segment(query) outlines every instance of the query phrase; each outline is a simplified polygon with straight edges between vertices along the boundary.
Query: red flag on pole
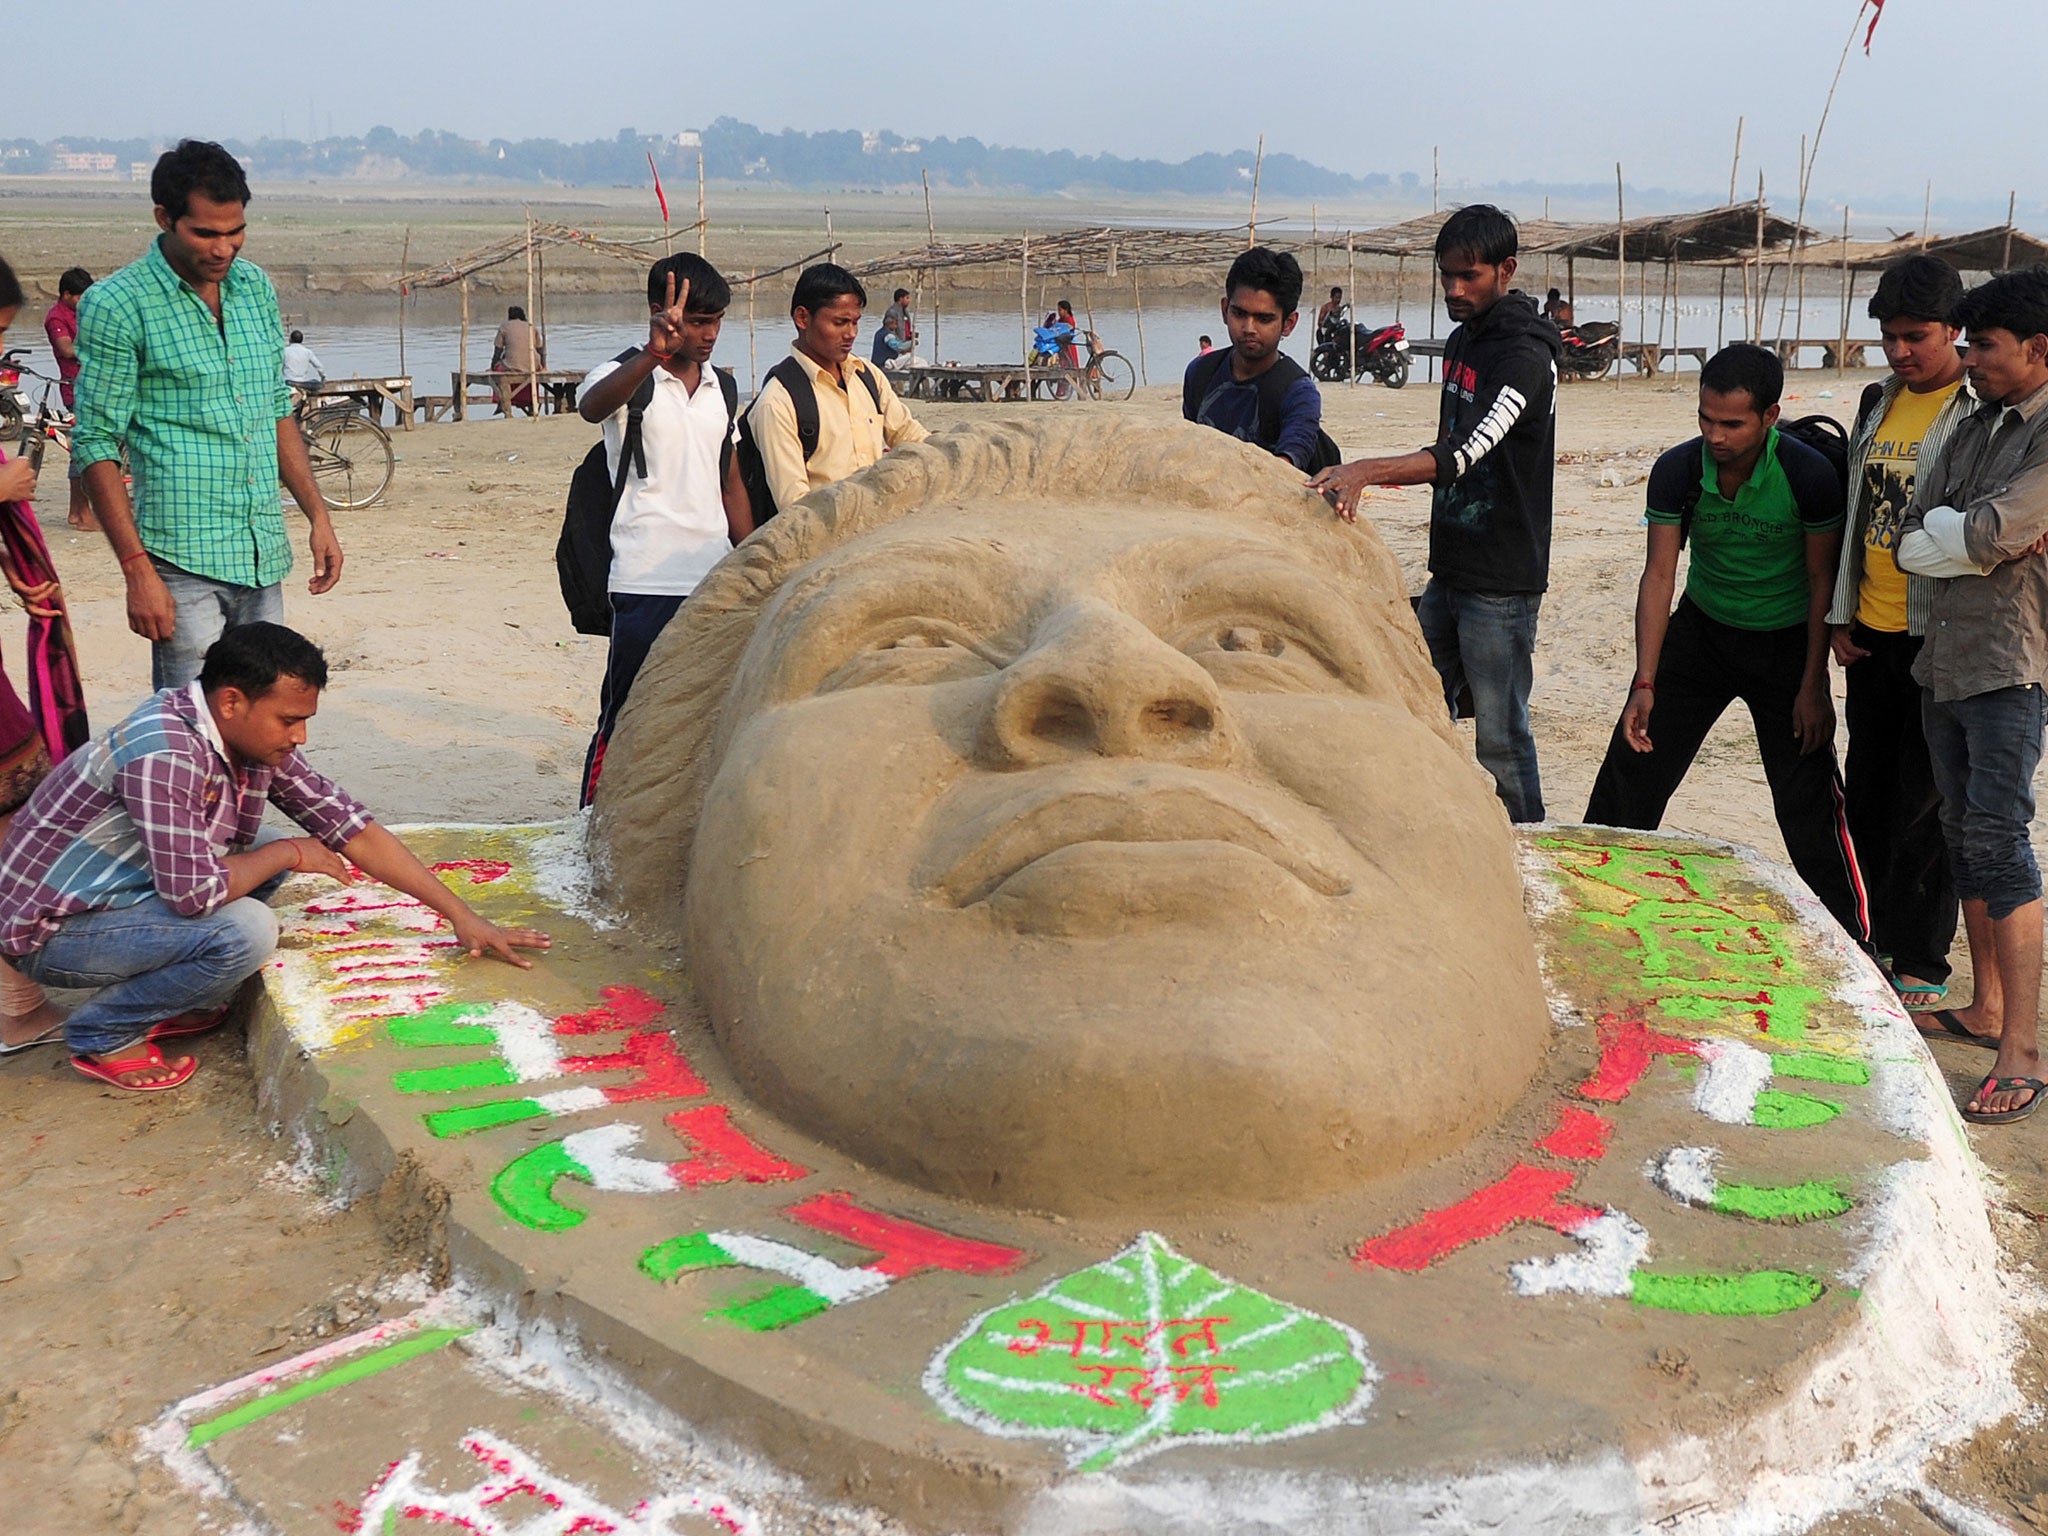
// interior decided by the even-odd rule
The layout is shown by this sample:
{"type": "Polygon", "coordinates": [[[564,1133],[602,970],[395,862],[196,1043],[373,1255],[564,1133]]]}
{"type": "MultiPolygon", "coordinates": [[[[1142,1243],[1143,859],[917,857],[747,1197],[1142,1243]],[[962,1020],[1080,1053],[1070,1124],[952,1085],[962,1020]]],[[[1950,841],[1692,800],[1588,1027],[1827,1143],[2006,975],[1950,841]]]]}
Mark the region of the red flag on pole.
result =
{"type": "Polygon", "coordinates": [[[653,156],[650,151],[647,156],[662,217],[665,227],[669,222],[669,211],[653,156]]]}
{"type": "Polygon", "coordinates": [[[1869,26],[1866,32],[1865,45],[1866,56],[1870,54],[1871,40],[1881,17],[1884,0],[1865,0],[1871,12],[1869,26]]]}

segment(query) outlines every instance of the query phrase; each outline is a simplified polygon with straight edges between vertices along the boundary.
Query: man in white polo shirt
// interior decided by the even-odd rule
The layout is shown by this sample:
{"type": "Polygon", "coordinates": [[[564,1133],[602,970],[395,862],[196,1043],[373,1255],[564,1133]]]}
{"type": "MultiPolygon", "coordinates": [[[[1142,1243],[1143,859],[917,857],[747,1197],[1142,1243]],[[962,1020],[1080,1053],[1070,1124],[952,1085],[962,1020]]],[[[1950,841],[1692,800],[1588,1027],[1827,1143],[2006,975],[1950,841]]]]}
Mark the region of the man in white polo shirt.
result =
{"type": "Polygon", "coordinates": [[[601,773],[605,749],[640,668],[656,638],[697,584],[754,525],[734,454],[736,387],[709,363],[731,297],[728,282],[702,257],[687,253],[668,256],[653,266],[648,278],[649,338],[645,348],[597,368],[587,375],[578,408],[585,420],[602,424],[612,484],[620,483],[622,455],[634,450],[612,521],[608,588],[612,613],[609,656],[601,694],[600,718],[587,755],[579,803],[589,805],[601,773]],[[641,405],[637,433],[630,431],[636,404],[641,405]]]}

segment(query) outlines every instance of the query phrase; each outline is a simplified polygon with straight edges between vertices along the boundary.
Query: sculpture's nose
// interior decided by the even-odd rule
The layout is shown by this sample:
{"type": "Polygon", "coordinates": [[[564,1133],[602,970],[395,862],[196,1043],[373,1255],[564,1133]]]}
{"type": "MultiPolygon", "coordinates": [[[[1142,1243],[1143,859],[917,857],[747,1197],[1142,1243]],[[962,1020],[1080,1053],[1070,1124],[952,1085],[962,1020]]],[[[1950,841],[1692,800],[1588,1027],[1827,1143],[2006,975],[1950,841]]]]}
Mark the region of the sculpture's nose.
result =
{"type": "Polygon", "coordinates": [[[1041,625],[1029,650],[1005,669],[983,731],[983,752],[1004,768],[1037,766],[1082,756],[1135,757],[1214,767],[1229,759],[1233,738],[1215,681],[1207,671],[1127,615],[1102,600],[1088,597],[1061,608],[1041,625]]]}

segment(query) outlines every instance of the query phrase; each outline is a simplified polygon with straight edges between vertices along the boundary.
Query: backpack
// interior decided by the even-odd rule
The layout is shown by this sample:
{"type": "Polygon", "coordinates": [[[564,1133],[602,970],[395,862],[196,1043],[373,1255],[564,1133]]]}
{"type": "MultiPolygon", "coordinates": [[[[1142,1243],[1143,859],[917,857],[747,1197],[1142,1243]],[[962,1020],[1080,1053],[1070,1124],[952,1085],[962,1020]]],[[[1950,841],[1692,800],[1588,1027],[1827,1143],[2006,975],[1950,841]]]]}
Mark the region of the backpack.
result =
{"type": "MultiPolygon", "coordinates": [[[[815,452],[819,441],[820,424],[816,394],[807,369],[794,355],[783,358],[767,371],[763,381],[780,380],[792,402],[803,459],[808,462],[815,452]]],[[[778,513],[750,419],[760,399],[759,391],[739,425],[738,461],[741,480],[749,496],[754,526],[758,529],[778,513]]],[[[883,409],[880,385],[868,369],[855,368],[879,411],[883,409]]]]}
{"type": "MultiPolygon", "coordinates": [[[[1298,363],[1283,355],[1256,380],[1258,445],[1270,450],[1280,437],[1282,408],[1285,396],[1297,380],[1308,376],[1298,363]]],[[[1213,384],[1219,370],[1231,357],[1231,348],[1218,348],[1196,359],[1183,380],[1183,418],[1196,422],[1200,406],[1213,384]]],[[[1341,450],[1333,438],[1318,426],[1316,445],[1305,471],[1310,474],[1342,463],[1341,450]]]]}
{"type": "MultiPolygon", "coordinates": [[[[1813,414],[1790,421],[1781,420],[1776,426],[1781,439],[1789,437],[1820,454],[1833,469],[1846,505],[1850,440],[1847,430],[1832,416],[1813,414]]],[[[1680,548],[1684,548],[1689,538],[1691,522],[1703,491],[1701,482],[1694,478],[1689,484],[1679,510],[1680,548]]]]}
{"type": "MultiPolygon", "coordinates": [[[[610,527],[630,472],[644,479],[647,469],[642,445],[643,415],[653,399],[655,380],[651,373],[629,397],[616,478],[611,474],[603,438],[593,445],[572,475],[555,555],[559,586],[574,628],[580,634],[609,635],[611,626],[608,581],[611,560],[610,527]]],[[[738,385],[729,371],[713,367],[731,422],[737,415],[738,385]]],[[[729,437],[721,447],[721,478],[733,452],[729,437]]],[[[612,361],[622,364],[636,356],[640,349],[632,347],[612,361]]]]}

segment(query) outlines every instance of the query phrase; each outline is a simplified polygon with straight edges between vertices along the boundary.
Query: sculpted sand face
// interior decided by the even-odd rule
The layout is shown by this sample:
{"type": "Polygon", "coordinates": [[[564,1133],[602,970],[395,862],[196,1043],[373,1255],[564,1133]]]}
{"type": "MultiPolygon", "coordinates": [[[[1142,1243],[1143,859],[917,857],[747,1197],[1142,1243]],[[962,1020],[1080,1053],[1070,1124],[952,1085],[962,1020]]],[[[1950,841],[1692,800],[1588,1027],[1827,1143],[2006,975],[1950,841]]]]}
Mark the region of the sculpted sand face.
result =
{"type": "Polygon", "coordinates": [[[608,766],[602,822],[629,898],[628,865],[664,852],[624,841],[630,801],[702,787],[684,888],[691,967],[734,1068],[768,1107],[860,1159],[949,1194],[1077,1212],[1316,1193],[1436,1157],[1503,1112],[1534,1072],[1549,1031],[1504,818],[1484,780],[1451,742],[1390,562],[1372,534],[1339,526],[1276,471],[1213,434],[1097,428],[1103,454],[1211,461],[1208,495],[1169,482],[1160,496],[1124,485],[1089,487],[1082,441],[1063,423],[1028,430],[1030,466],[1007,465],[985,492],[959,466],[991,451],[987,427],[918,453],[952,465],[891,465],[905,494],[826,510],[869,525],[787,569],[759,611],[693,773],[641,774],[659,714],[692,706],[673,690],[682,633],[666,636],[608,766]]]}

